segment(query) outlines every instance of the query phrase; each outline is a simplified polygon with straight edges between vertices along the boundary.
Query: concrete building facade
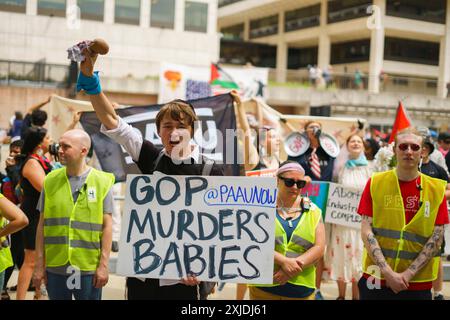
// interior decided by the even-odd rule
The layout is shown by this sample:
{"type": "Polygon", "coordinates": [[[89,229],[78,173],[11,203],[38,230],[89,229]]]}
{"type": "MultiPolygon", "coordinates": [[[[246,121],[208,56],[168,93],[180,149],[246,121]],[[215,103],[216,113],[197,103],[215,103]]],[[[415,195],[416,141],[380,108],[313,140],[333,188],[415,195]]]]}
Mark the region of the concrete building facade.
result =
{"type": "MultiPolygon", "coordinates": [[[[363,107],[358,112],[367,111],[367,107],[380,108],[369,101],[376,95],[384,97],[386,101],[405,100],[405,105],[418,105],[424,96],[438,103],[430,114],[423,113],[430,105],[417,106],[416,118],[428,125],[437,126],[449,120],[450,108],[447,97],[447,88],[450,81],[450,0],[423,1],[419,0],[233,0],[219,0],[218,29],[222,34],[221,47],[221,59],[222,63],[241,64],[250,62],[255,65],[273,68],[272,73],[269,103],[285,106],[295,106],[301,114],[313,105],[295,99],[296,92],[305,89],[281,88],[283,83],[308,81],[307,65],[316,65],[322,70],[332,70],[338,89],[357,89],[353,82],[357,70],[362,75],[365,103],[359,105],[350,97],[344,101],[324,101],[331,104],[333,116],[356,113],[354,107],[363,107]],[[285,94],[281,101],[279,91],[285,94]]],[[[382,114],[372,116],[374,121],[387,124],[391,121],[382,114]]],[[[316,97],[322,95],[320,91],[312,94],[316,97]]],[[[325,97],[330,93],[322,92],[325,97]]]]}
{"type": "MultiPolygon", "coordinates": [[[[98,68],[102,73],[102,85],[105,91],[115,94],[115,101],[122,103],[136,103],[147,104],[155,102],[158,91],[158,75],[161,61],[197,66],[209,66],[211,62],[218,60],[220,39],[216,29],[217,25],[217,0],[0,0],[0,79],[3,85],[21,85],[26,87],[31,85],[24,82],[13,81],[5,82],[9,76],[21,73],[25,79],[36,70],[37,63],[47,66],[55,65],[49,73],[48,66],[44,68],[45,77],[51,77],[61,82],[68,76],[66,68],[60,66],[69,66],[66,49],[81,41],[102,38],[110,44],[109,55],[98,58],[98,68]],[[121,99],[122,94],[126,95],[121,99]]],[[[3,99],[0,108],[25,111],[26,105],[13,105],[3,99]]],[[[37,98],[29,95],[34,90],[27,90],[27,97],[23,97],[24,104],[30,101],[36,102],[37,98]]],[[[0,116],[0,127],[5,127],[8,116],[0,116]]]]}

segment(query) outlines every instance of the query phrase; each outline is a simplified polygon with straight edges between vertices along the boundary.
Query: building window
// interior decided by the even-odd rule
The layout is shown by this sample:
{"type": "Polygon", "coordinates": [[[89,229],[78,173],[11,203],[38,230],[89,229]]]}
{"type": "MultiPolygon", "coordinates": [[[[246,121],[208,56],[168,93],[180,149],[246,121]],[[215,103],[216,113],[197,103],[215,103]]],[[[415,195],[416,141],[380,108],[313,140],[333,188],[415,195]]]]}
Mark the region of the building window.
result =
{"type": "Polygon", "coordinates": [[[151,0],[151,27],[166,28],[173,29],[174,27],[175,4],[175,0],[151,0]]]}
{"type": "Polygon", "coordinates": [[[431,65],[437,66],[439,63],[439,55],[440,45],[439,43],[423,41],[411,40],[397,38],[385,37],[385,44],[384,59],[388,60],[431,65]]]}
{"type": "Polygon", "coordinates": [[[365,40],[352,41],[348,42],[336,43],[332,44],[331,49],[331,64],[338,64],[358,62],[365,61],[369,61],[370,51],[370,39],[363,39],[365,40]]]}
{"type": "Polygon", "coordinates": [[[250,38],[255,38],[267,36],[275,34],[279,33],[278,32],[278,15],[274,15],[272,16],[256,20],[251,20],[250,23],[250,38]]]}
{"type": "Polygon", "coordinates": [[[320,25],[320,5],[317,5],[290,11],[285,12],[285,32],[316,26],[320,25]]]}
{"type": "Polygon", "coordinates": [[[208,8],[208,3],[203,3],[187,1],[185,3],[185,31],[190,31],[207,33],[208,8]]]}
{"type": "Polygon", "coordinates": [[[81,15],[81,19],[99,21],[103,21],[104,11],[104,0],[77,0],[77,5],[79,6],[81,15]]]}
{"type": "Polygon", "coordinates": [[[220,62],[224,63],[240,65],[246,65],[248,62],[254,66],[261,67],[275,68],[276,64],[276,58],[277,50],[276,46],[255,43],[222,39],[220,45],[220,62]]]}
{"type": "Polygon", "coordinates": [[[241,0],[219,0],[218,2],[218,6],[219,8],[224,6],[232,4],[238,2],[243,1],[241,0]]]}
{"type": "Polygon", "coordinates": [[[305,68],[309,65],[316,65],[318,58],[318,47],[311,47],[307,48],[288,48],[288,69],[296,69],[305,68]]]}
{"type": "Polygon", "coordinates": [[[446,24],[446,0],[435,0],[431,1],[417,0],[386,0],[386,14],[391,16],[395,16],[405,18],[425,21],[446,24]]]}
{"type": "Polygon", "coordinates": [[[140,17],[140,0],[115,0],[115,22],[118,23],[137,25],[139,25],[140,17]]]}
{"type": "Polygon", "coordinates": [[[223,39],[230,40],[243,40],[244,38],[244,24],[238,24],[240,25],[236,25],[228,27],[222,28],[220,32],[223,34],[223,39]]]}
{"type": "Polygon", "coordinates": [[[328,23],[331,23],[368,16],[371,15],[367,11],[368,6],[372,5],[372,1],[364,0],[341,0],[337,1],[328,1],[328,23]]]}
{"type": "Polygon", "coordinates": [[[0,0],[0,11],[5,11],[22,13],[26,13],[26,0],[0,0]]]}
{"type": "Polygon", "coordinates": [[[38,0],[38,6],[37,11],[38,15],[54,16],[65,17],[66,15],[66,0],[38,0]]]}

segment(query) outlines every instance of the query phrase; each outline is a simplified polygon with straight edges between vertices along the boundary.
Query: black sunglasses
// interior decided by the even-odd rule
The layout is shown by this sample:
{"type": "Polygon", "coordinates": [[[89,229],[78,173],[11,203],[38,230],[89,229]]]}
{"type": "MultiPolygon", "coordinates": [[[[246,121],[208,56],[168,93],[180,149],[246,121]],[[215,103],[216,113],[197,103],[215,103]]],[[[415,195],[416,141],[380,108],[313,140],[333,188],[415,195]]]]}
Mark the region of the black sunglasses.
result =
{"type": "Polygon", "coordinates": [[[307,182],[304,180],[296,180],[289,178],[285,178],[280,176],[279,178],[284,181],[285,186],[289,188],[294,186],[295,183],[298,189],[302,189],[306,184],[307,182]]]}

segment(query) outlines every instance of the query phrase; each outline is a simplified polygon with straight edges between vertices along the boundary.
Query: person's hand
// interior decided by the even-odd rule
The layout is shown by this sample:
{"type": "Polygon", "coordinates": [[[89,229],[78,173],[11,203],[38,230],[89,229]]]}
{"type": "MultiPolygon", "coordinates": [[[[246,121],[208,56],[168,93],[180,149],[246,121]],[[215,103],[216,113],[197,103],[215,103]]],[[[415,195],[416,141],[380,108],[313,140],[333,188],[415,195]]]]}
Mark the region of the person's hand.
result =
{"type": "Polygon", "coordinates": [[[276,271],[273,277],[273,282],[281,285],[287,284],[285,283],[292,277],[289,277],[282,269],[278,269],[280,270],[276,271]]]}
{"type": "Polygon", "coordinates": [[[386,286],[390,288],[396,294],[400,292],[408,289],[409,285],[409,283],[404,279],[403,275],[392,271],[388,272],[384,275],[386,280],[386,286]]]}
{"type": "Polygon", "coordinates": [[[45,271],[45,267],[42,265],[36,264],[35,267],[33,275],[33,283],[35,287],[35,288],[39,289],[43,282],[46,286],[47,284],[47,276],[45,271]]]}
{"type": "Polygon", "coordinates": [[[292,258],[285,258],[283,261],[283,262],[280,267],[289,277],[290,278],[296,275],[300,272],[302,271],[302,269],[296,259],[292,258]]]}
{"type": "Polygon", "coordinates": [[[232,90],[230,93],[233,98],[233,99],[239,107],[240,104],[241,106],[241,99],[237,91],[236,90],[232,90]]]}
{"type": "Polygon", "coordinates": [[[107,267],[103,266],[100,265],[96,270],[93,281],[93,284],[95,288],[101,288],[105,286],[108,282],[109,278],[109,272],[107,267]]]}
{"type": "Polygon", "coordinates": [[[188,275],[186,278],[182,278],[181,281],[182,284],[189,286],[194,286],[199,284],[200,282],[196,277],[192,275],[188,275]]]}
{"type": "Polygon", "coordinates": [[[408,286],[409,284],[409,283],[413,277],[414,275],[412,271],[409,268],[407,269],[401,273],[400,274],[402,277],[404,281],[408,286]]]}
{"type": "Polygon", "coordinates": [[[8,157],[5,161],[6,167],[10,167],[16,165],[16,161],[15,161],[14,157],[10,157],[12,156],[8,157]]]}
{"type": "Polygon", "coordinates": [[[81,62],[80,66],[80,70],[84,75],[88,77],[93,77],[94,67],[98,54],[94,53],[91,53],[87,48],[83,50],[83,53],[85,57],[84,61],[81,62]]]}
{"type": "Polygon", "coordinates": [[[82,112],[74,112],[73,115],[72,122],[73,124],[77,124],[80,120],[80,118],[82,114],[82,112]]]}

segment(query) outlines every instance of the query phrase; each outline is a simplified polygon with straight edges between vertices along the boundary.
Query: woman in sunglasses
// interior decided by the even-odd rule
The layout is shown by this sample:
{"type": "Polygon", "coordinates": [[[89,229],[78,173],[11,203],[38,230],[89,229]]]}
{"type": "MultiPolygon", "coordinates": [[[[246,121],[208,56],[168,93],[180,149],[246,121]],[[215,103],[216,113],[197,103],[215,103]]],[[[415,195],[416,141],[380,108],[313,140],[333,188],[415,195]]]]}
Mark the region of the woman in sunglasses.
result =
{"type": "MultiPolygon", "coordinates": [[[[352,300],[359,300],[359,292],[357,282],[362,273],[361,266],[363,247],[363,243],[358,229],[332,224],[331,227],[331,239],[327,254],[330,258],[330,279],[337,281],[339,295],[337,300],[345,300],[345,296],[347,283],[352,283],[352,300]]],[[[345,162],[342,167],[337,169],[337,182],[345,187],[356,188],[362,191],[372,173],[372,169],[367,160],[364,153],[364,141],[359,135],[356,134],[349,136],[346,142],[346,148],[348,153],[344,160],[345,162]]]]}
{"type": "Polygon", "coordinates": [[[325,232],[320,209],[306,198],[301,197],[301,189],[308,183],[305,179],[305,172],[301,165],[293,161],[285,161],[280,166],[277,172],[278,184],[277,206],[275,224],[275,247],[273,284],[250,286],[250,299],[255,300],[314,300],[315,284],[315,263],[323,257],[325,246],[325,232]]]}

